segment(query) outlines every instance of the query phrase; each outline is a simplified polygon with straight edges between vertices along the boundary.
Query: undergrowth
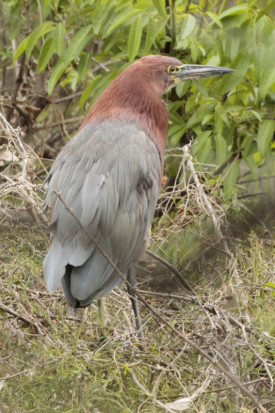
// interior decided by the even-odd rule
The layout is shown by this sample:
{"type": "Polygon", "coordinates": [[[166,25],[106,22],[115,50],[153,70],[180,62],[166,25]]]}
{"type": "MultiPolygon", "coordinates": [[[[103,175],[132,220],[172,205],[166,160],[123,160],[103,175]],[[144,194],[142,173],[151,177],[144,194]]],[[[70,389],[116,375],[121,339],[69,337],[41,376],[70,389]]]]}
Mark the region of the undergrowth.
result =
{"type": "MultiPolygon", "coordinates": [[[[176,178],[168,183],[161,193],[154,222],[150,249],[165,258],[192,286],[193,295],[185,291],[175,275],[160,263],[159,259],[146,256],[138,265],[140,294],[161,318],[156,317],[148,307],[140,306],[145,338],[141,343],[136,334],[129,297],[123,284],[105,299],[105,321],[99,317],[96,303],[75,317],[71,315],[61,290],[49,294],[43,281],[42,264],[51,239],[44,232],[46,218],[41,212],[44,172],[42,160],[32,169],[32,151],[22,145],[20,133],[3,119],[3,133],[13,155],[0,172],[1,209],[0,214],[0,413],[46,413],[57,411],[68,413],[131,413],[174,412],[180,410],[180,403],[184,404],[188,412],[227,413],[255,413],[260,402],[263,412],[275,412],[274,391],[274,325],[274,238],[274,204],[266,198],[265,204],[259,202],[258,213],[254,204],[245,203],[236,197],[229,202],[224,198],[221,184],[196,163],[192,157],[189,145],[182,147],[180,168],[176,178]],[[240,384],[249,390],[248,398],[240,384]],[[175,328],[174,332],[164,322],[175,328]],[[223,370],[231,374],[231,379],[223,370]]],[[[246,190],[253,194],[254,181],[246,190]]]]}
{"type": "MultiPolygon", "coordinates": [[[[188,412],[253,412],[253,406],[222,374],[156,320],[147,309],[142,308],[142,317],[144,325],[145,341],[140,343],[136,337],[129,298],[123,286],[105,299],[107,321],[104,327],[98,318],[96,305],[92,306],[76,319],[71,316],[61,290],[52,295],[47,292],[42,277],[42,261],[47,249],[47,238],[39,226],[18,224],[13,227],[1,224],[1,303],[0,308],[1,348],[0,353],[1,413],[20,412],[50,412],[54,411],[71,412],[153,412],[170,411],[160,406],[178,399],[191,396],[205,383],[205,388],[191,404],[188,412]]],[[[265,283],[272,280],[274,272],[274,253],[270,246],[265,246],[265,238],[252,231],[247,239],[241,240],[236,244],[237,268],[240,278],[237,284],[227,277],[226,261],[221,253],[206,259],[207,263],[195,282],[196,293],[210,306],[215,306],[217,314],[188,301],[186,295],[177,283],[165,292],[157,292],[150,287],[150,280],[161,271],[157,262],[147,259],[142,264],[144,272],[140,270],[140,285],[146,298],[170,323],[197,343],[213,357],[239,377],[260,400],[270,413],[274,407],[272,364],[275,355],[274,342],[274,295],[265,283]],[[219,289],[214,281],[218,275],[223,281],[219,283],[219,289]]],[[[166,273],[166,282],[168,286],[170,276],[166,273]]]]}

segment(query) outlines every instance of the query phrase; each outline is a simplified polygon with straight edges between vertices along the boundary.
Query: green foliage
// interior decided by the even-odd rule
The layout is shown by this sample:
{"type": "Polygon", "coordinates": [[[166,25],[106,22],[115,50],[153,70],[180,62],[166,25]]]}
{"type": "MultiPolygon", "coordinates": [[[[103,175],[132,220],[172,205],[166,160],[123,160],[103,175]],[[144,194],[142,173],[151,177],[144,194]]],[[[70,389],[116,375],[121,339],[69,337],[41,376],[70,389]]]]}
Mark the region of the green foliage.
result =
{"type": "MultiPolygon", "coordinates": [[[[179,58],[184,62],[225,66],[235,69],[235,73],[219,78],[210,78],[178,86],[168,102],[171,122],[169,133],[168,146],[173,147],[187,143],[191,137],[196,139],[195,153],[198,162],[213,165],[211,169],[225,175],[225,194],[230,199],[243,166],[255,177],[259,175],[259,166],[266,175],[270,170],[261,167],[266,164],[266,159],[273,159],[274,139],[275,75],[275,37],[274,4],[271,0],[261,1],[240,1],[234,6],[231,2],[215,0],[211,2],[204,1],[170,0],[168,8],[166,0],[78,0],[53,0],[41,1],[39,11],[35,0],[18,2],[11,0],[2,5],[9,40],[15,40],[17,46],[13,56],[14,64],[24,52],[38,73],[46,73],[48,79],[47,92],[51,96],[57,89],[57,85],[73,91],[81,90],[80,105],[87,110],[119,72],[135,59],[146,54],[168,53],[179,58]],[[232,165],[236,157],[240,160],[232,165]]],[[[1,54],[3,60],[6,55],[2,49],[1,54]]]]}

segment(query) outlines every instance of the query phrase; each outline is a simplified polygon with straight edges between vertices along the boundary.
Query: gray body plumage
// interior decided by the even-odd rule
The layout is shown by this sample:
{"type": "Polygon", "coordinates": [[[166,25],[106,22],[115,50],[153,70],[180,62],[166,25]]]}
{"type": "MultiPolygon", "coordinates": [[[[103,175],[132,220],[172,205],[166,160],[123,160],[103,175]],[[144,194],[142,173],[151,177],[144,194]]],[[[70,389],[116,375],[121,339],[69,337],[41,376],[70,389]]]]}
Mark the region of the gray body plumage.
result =
{"type": "Polygon", "coordinates": [[[54,233],[51,247],[44,261],[44,275],[49,290],[54,291],[61,283],[70,307],[87,306],[94,300],[105,296],[122,280],[80,226],[70,212],[66,210],[54,191],[59,192],[62,199],[119,269],[125,274],[133,263],[137,261],[145,249],[155,209],[160,184],[161,168],[160,156],[153,140],[136,125],[120,121],[112,122],[107,120],[96,126],[87,123],[78,133],[62,150],[52,166],[48,179],[49,185],[45,200],[45,206],[51,205],[52,211],[50,230],[54,233]]]}

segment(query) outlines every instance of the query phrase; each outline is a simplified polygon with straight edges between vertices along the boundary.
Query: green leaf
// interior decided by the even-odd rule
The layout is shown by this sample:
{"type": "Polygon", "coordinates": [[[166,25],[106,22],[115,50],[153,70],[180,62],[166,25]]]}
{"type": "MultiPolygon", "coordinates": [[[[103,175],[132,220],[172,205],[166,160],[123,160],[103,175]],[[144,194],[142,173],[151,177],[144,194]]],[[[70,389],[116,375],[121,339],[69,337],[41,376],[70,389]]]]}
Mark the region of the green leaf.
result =
{"type": "Polygon", "coordinates": [[[59,61],[56,66],[55,66],[51,76],[50,77],[48,84],[47,89],[48,94],[51,95],[56,84],[63,73],[67,65],[63,61],[59,61]]]}
{"type": "Polygon", "coordinates": [[[251,18],[247,25],[246,32],[246,45],[248,52],[248,53],[250,56],[254,56],[257,50],[256,41],[256,17],[252,19],[251,18]]]}
{"type": "Polygon", "coordinates": [[[218,17],[215,13],[211,12],[209,12],[205,13],[211,18],[213,22],[217,24],[222,30],[223,26],[220,20],[219,15],[218,17]]]}
{"type": "Polygon", "coordinates": [[[26,49],[29,39],[29,37],[28,37],[21,41],[21,42],[16,50],[16,51],[13,58],[13,65],[16,61],[20,56],[26,49]]]}
{"type": "Polygon", "coordinates": [[[150,16],[148,20],[146,37],[145,42],[144,50],[143,51],[144,53],[148,52],[155,41],[158,35],[164,27],[166,23],[165,24],[165,21],[158,22],[155,18],[150,16]]]}
{"type": "Polygon", "coordinates": [[[124,8],[121,13],[119,13],[113,21],[111,25],[106,32],[104,37],[106,37],[114,30],[123,23],[128,20],[132,17],[141,12],[139,11],[141,10],[131,8],[127,7],[129,8],[124,8]]]}
{"type": "Polygon", "coordinates": [[[57,24],[57,25],[53,34],[53,36],[55,44],[55,49],[56,53],[60,56],[62,52],[64,43],[65,35],[65,28],[63,24],[61,23],[57,24]]]}
{"type": "Polygon", "coordinates": [[[219,91],[220,94],[223,94],[229,92],[241,82],[246,74],[248,68],[250,63],[250,61],[245,54],[242,54],[237,57],[231,66],[232,69],[233,67],[236,71],[231,74],[229,74],[223,77],[219,91]]]}
{"type": "Polygon", "coordinates": [[[50,108],[49,105],[45,107],[40,113],[37,117],[36,120],[36,122],[41,123],[39,122],[43,122],[44,119],[48,116],[50,112],[50,108]]]}
{"type": "Polygon", "coordinates": [[[221,20],[226,17],[231,16],[239,15],[244,13],[245,12],[249,10],[249,7],[246,5],[242,5],[238,6],[235,6],[230,8],[226,10],[222,13],[219,15],[219,19],[221,20]]]}
{"type": "Polygon", "coordinates": [[[129,34],[128,45],[128,51],[129,61],[132,62],[135,58],[138,53],[141,41],[142,35],[142,19],[141,15],[139,15],[131,26],[130,35],[129,34]]]}
{"type": "MultiPolygon", "coordinates": [[[[95,11],[94,11],[92,20],[93,26],[93,32],[98,36],[101,31],[106,32],[106,20],[108,17],[111,10],[115,7],[115,3],[111,1],[98,1],[97,4],[95,11]]],[[[112,11],[112,14],[114,14],[114,11],[112,11]]]]}
{"type": "Polygon", "coordinates": [[[40,52],[37,68],[37,72],[39,73],[44,71],[55,50],[55,46],[54,39],[51,37],[45,41],[45,42],[40,52]]]}
{"type": "Polygon", "coordinates": [[[83,49],[91,39],[93,36],[93,34],[88,35],[92,28],[92,24],[87,26],[77,31],[72,38],[68,47],[65,52],[61,57],[62,61],[64,61],[67,66],[72,60],[76,59],[83,49]]]}
{"type": "Polygon", "coordinates": [[[78,67],[79,80],[83,82],[89,69],[91,57],[91,54],[89,53],[83,53],[80,59],[78,67]]]}
{"type": "Polygon", "coordinates": [[[210,137],[211,131],[204,131],[199,134],[198,135],[193,145],[192,150],[194,154],[200,163],[203,163],[206,159],[209,153],[211,146],[211,139],[210,137]]]}
{"type": "Polygon", "coordinates": [[[275,46],[270,47],[263,44],[257,44],[257,51],[254,66],[255,64],[255,74],[257,79],[259,83],[259,99],[264,98],[269,91],[271,86],[275,80],[275,46]]]}
{"type": "Polygon", "coordinates": [[[220,102],[216,105],[215,112],[215,128],[216,132],[218,135],[222,135],[223,131],[223,127],[222,110],[222,105],[220,102]]]}
{"type": "Polygon", "coordinates": [[[97,75],[84,90],[81,96],[80,101],[80,105],[82,108],[84,104],[87,99],[89,98],[92,88],[96,86],[96,85],[100,80],[102,76],[103,75],[97,75]]]}
{"type": "Polygon", "coordinates": [[[180,40],[182,40],[189,36],[195,27],[197,23],[195,17],[190,14],[185,14],[183,20],[180,37],[180,40]]]}
{"type": "Polygon", "coordinates": [[[189,119],[186,125],[185,124],[185,129],[191,128],[198,123],[200,123],[205,116],[210,113],[211,113],[214,106],[214,104],[213,102],[209,103],[208,102],[206,103],[201,105],[193,114],[189,119]]]}
{"type": "Polygon", "coordinates": [[[240,33],[235,29],[231,29],[226,32],[228,32],[228,36],[226,38],[226,54],[229,58],[230,61],[232,61],[237,57],[240,45],[241,37],[240,38],[240,33]]]}
{"type": "Polygon", "coordinates": [[[230,199],[235,189],[235,185],[239,176],[240,172],[240,160],[235,160],[230,166],[224,180],[224,188],[225,194],[227,199],[230,199]]]}
{"type": "Polygon", "coordinates": [[[71,87],[74,92],[76,90],[77,82],[79,78],[78,73],[76,70],[72,69],[71,71],[70,69],[65,79],[61,82],[61,86],[63,87],[67,84],[70,84],[71,87]]]}
{"type": "Polygon", "coordinates": [[[247,154],[243,154],[243,158],[245,162],[248,166],[251,172],[253,177],[256,179],[259,177],[259,171],[258,166],[254,158],[254,154],[253,153],[248,156],[245,155],[247,154]]]}
{"type": "Polygon", "coordinates": [[[275,126],[275,121],[273,120],[263,120],[262,123],[259,128],[257,136],[257,143],[260,154],[263,156],[265,155],[270,145],[270,143],[273,137],[275,126]]]}
{"type": "Polygon", "coordinates": [[[165,5],[165,0],[153,0],[153,3],[155,7],[160,15],[161,16],[166,20],[167,20],[167,15],[165,5]]]}
{"type": "Polygon", "coordinates": [[[221,134],[217,134],[215,135],[216,147],[216,155],[217,163],[220,164],[222,163],[227,154],[227,144],[225,139],[221,134]]]}
{"type": "Polygon", "coordinates": [[[26,52],[27,58],[29,58],[34,47],[37,43],[40,38],[46,34],[54,29],[53,25],[54,23],[50,21],[47,21],[37,27],[32,33],[29,37],[29,40],[26,48],[26,52]]]}

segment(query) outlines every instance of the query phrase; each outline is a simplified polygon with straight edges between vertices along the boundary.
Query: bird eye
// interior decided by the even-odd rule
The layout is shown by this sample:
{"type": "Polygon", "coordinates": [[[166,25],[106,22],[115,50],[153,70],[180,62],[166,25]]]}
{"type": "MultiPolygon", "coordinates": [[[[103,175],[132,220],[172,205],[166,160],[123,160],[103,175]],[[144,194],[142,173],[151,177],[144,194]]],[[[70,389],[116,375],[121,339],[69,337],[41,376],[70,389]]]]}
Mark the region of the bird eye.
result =
{"type": "Polygon", "coordinates": [[[175,66],[170,66],[169,69],[169,73],[171,74],[176,72],[176,70],[175,66]]]}

